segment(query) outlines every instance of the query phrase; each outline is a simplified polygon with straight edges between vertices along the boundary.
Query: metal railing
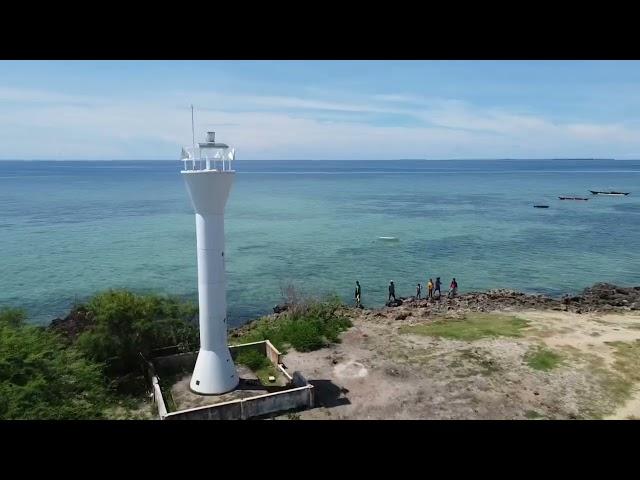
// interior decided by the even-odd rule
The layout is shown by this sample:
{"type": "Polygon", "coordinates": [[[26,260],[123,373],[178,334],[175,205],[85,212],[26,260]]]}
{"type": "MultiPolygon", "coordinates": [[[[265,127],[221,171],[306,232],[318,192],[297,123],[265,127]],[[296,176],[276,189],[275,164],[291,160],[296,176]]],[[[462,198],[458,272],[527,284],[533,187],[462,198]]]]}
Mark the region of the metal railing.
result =
{"type": "Polygon", "coordinates": [[[232,148],[230,152],[225,149],[217,150],[213,155],[198,148],[183,148],[183,154],[181,159],[184,163],[184,171],[234,171],[231,167],[231,163],[234,159],[236,150],[232,148]]]}

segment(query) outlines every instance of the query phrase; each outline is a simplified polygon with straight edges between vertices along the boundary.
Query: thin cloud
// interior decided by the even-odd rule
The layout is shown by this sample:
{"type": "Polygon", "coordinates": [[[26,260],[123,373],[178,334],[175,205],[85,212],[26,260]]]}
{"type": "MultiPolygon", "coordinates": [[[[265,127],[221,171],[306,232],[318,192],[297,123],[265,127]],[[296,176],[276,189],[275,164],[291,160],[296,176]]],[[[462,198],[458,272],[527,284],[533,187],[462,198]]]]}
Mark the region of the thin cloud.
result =
{"type": "Polygon", "coordinates": [[[465,158],[497,158],[633,156],[640,152],[640,131],[638,126],[617,123],[559,122],[552,119],[493,107],[482,108],[457,99],[429,99],[394,93],[375,95],[336,93],[332,99],[327,91],[320,97],[286,96],[175,92],[156,99],[129,101],[34,90],[0,87],[0,158],[85,159],[114,158],[177,158],[180,146],[191,142],[191,115],[188,105],[192,102],[197,105],[196,116],[198,139],[210,128],[220,128],[219,137],[238,147],[239,158],[268,159],[322,158],[326,159],[465,158]],[[406,115],[415,120],[410,127],[394,125],[388,114],[406,115]]]}

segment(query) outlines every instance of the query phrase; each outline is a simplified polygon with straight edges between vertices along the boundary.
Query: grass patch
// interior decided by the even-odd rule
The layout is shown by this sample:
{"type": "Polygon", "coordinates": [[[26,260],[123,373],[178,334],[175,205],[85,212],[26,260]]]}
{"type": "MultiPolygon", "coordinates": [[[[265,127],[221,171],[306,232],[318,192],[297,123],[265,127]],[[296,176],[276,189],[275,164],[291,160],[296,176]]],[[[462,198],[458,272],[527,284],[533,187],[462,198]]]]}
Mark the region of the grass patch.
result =
{"type": "Polygon", "coordinates": [[[341,305],[339,300],[333,298],[322,302],[312,302],[302,306],[298,306],[275,320],[271,319],[261,319],[253,323],[246,332],[234,339],[234,343],[247,343],[269,339],[276,348],[284,353],[288,347],[292,347],[296,350],[302,352],[312,351],[340,341],[339,334],[349,328],[352,324],[350,320],[339,313],[341,305]]]}
{"type": "Polygon", "coordinates": [[[629,394],[633,383],[640,382],[640,340],[629,343],[623,342],[612,342],[610,345],[615,348],[614,357],[615,357],[615,361],[613,365],[614,370],[627,382],[629,383],[629,394]]]}
{"type": "Polygon", "coordinates": [[[259,380],[264,385],[271,385],[274,383],[269,381],[269,376],[278,377],[278,371],[265,355],[258,351],[257,349],[249,347],[239,351],[235,359],[236,363],[244,365],[253,371],[259,380]]]}
{"type": "Polygon", "coordinates": [[[601,393],[596,401],[590,401],[583,409],[587,417],[599,419],[614,412],[616,408],[622,405],[631,398],[634,386],[640,379],[640,340],[632,342],[606,342],[613,350],[614,363],[609,369],[603,359],[596,355],[574,351],[574,357],[585,362],[589,372],[593,375],[601,393]]]}
{"type": "Polygon", "coordinates": [[[628,325],[627,329],[628,328],[631,329],[640,330],[640,323],[635,323],[628,325]]]}
{"type": "Polygon", "coordinates": [[[543,415],[542,415],[536,411],[532,410],[527,410],[525,413],[525,418],[530,419],[539,419],[543,418],[543,415]]]}
{"type": "Polygon", "coordinates": [[[263,367],[255,371],[254,372],[262,384],[266,386],[272,385],[275,383],[269,381],[269,376],[273,376],[277,379],[279,374],[275,367],[271,363],[269,366],[263,367]]]}
{"type": "Polygon", "coordinates": [[[536,370],[549,371],[557,367],[562,363],[563,357],[559,354],[547,348],[538,346],[528,351],[525,355],[524,359],[528,366],[536,370]]]}
{"type": "Polygon", "coordinates": [[[472,341],[487,337],[518,337],[522,336],[521,330],[528,326],[529,322],[518,317],[505,315],[472,313],[466,315],[461,319],[442,319],[430,324],[423,324],[400,327],[400,333],[406,333],[424,335],[459,340],[472,341]]]}
{"type": "Polygon", "coordinates": [[[265,368],[271,365],[271,363],[267,357],[256,349],[247,347],[239,351],[235,359],[236,363],[241,364],[246,366],[253,371],[256,371],[262,368],[265,368]]]}

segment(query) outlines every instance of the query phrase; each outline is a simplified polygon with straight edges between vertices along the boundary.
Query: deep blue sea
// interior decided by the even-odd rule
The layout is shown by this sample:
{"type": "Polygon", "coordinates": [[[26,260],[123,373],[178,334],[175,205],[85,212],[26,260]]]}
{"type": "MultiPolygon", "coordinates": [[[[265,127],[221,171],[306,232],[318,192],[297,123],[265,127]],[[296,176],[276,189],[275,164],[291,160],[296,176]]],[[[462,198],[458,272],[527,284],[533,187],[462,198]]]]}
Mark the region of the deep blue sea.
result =
{"type": "MultiPolygon", "coordinates": [[[[307,295],[334,293],[351,302],[356,278],[362,285],[364,306],[381,306],[385,300],[388,281],[394,280],[399,295],[413,295],[416,283],[440,276],[446,287],[455,275],[461,291],[507,288],[557,295],[577,291],[598,281],[640,286],[640,161],[560,160],[469,160],[465,161],[236,161],[237,176],[226,209],[226,257],[230,324],[237,324],[269,311],[280,300],[281,288],[291,283],[307,295]],[[628,197],[593,197],[588,201],[559,201],[557,195],[591,196],[588,189],[613,189],[633,192],[628,197]],[[383,241],[380,236],[397,237],[398,241],[383,241]],[[548,204],[548,209],[532,208],[539,203],[548,204]]],[[[71,304],[104,289],[117,288],[173,294],[197,300],[197,280],[194,218],[177,161],[115,161],[93,162],[1,161],[0,170],[0,306],[24,307],[34,323],[44,323],[67,312],[71,304]]]]}

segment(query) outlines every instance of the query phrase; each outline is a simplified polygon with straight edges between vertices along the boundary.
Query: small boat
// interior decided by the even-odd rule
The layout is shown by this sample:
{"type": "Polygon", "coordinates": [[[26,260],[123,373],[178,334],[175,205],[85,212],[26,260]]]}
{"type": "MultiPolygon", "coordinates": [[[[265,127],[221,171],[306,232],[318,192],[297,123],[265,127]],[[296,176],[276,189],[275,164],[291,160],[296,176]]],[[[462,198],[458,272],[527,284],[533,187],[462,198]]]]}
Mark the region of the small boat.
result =
{"type": "Polygon", "coordinates": [[[537,208],[549,208],[549,206],[547,205],[535,205],[532,207],[537,208]]]}
{"type": "Polygon", "coordinates": [[[558,198],[561,200],[573,200],[588,201],[589,199],[590,198],[576,197],[567,197],[559,196],[558,198]]]}
{"type": "Polygon", "coordinates": [[[630,194],[630,192],[604,191],[596,191],[589,190],[593,195],[597,195],[618,196],[625,196],[630,194]]]}
{"type": "Polygon", "coordinates": [[[397,237],[385,236],[380,236],[378,237],[380,240],[393,241],[397,241],[398,239],[397,237]]]}

